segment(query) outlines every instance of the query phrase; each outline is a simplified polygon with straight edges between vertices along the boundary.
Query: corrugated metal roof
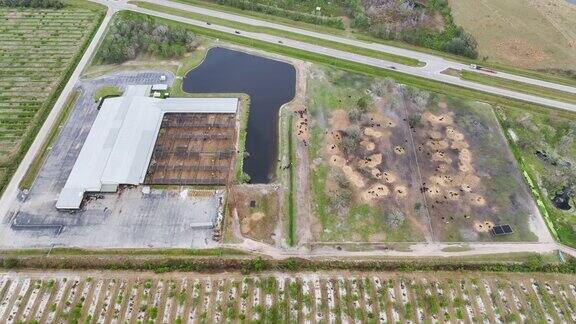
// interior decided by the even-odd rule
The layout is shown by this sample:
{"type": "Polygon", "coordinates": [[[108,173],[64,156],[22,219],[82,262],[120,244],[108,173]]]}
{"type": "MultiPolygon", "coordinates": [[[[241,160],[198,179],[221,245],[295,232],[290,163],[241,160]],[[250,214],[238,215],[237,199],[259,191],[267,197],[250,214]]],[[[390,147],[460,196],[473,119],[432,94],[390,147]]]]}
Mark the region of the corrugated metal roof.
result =
{"type": "Polygon", "coordinates": [[[105,100],[102,106],[63,189],[55,206],[60,209],[79,209],[84,192],[97,192],[102,190],[102,184],[114,185],[123,184],[132,184],[137,185],[143,182],[148,165],[164,113],[236,113],[238,102],[238,98],[177,98],[163,99],[148,97],[150,86],[129,86],[122,97],[110,98],[105,100]]]}

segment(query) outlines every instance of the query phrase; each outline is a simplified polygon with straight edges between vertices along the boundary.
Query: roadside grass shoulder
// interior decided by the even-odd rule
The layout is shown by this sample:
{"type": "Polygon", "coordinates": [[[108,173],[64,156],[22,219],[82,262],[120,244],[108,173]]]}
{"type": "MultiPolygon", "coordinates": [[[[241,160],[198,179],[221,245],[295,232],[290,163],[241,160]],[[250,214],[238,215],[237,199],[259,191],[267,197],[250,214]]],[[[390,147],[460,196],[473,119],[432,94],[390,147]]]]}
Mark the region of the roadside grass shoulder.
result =
{"type": "Polygon", "coordinates": [[[483,84],[497,87],[516,91],[524,93],[566,102],[571,103],[576,103],[576,94],[539,86],[529,84],[512,80],[505,79],[497,76],[493,76],[467,71],[460,71],[460,77],[465,80],[477,82],[483,84]]]}
{"type": "Polygon", "coordinates": [[[197,6],[219,11],[232,13],[250,18],[257,18],[266,21],[281,24],[287,26],[296,26],[300,28],[312,31],[317,31],[326,32],[343,35],[347,33],[345,30],[322,25],[314,24],[302,21],[297,21],[286,17],[271,15],[265,13],[247,10],[242,9],[213,2],[204,0],[173,0],[176,2],[197,6]]]}
{"type": "Polygon", "coordinates": [[[65,103],[63,108],[55,122],[47,138],[43,143],[38,155],[34,159],[20,183],[19,186],[22,189],[29,189],[32,185],[40,169],[44,163],[49,152],[50,147],[52,146],[60,132],[61,127],[67,119],[75,104],[79,96],[79,92],[75,91],[70,96],[65,103]]]}
{"type": "Polygon", "coordinates": [[[134,4],[142,8],[179,16],[191,19],[203,21],[219,25],[233,28],[237,28],[244,31],[258,33],[264,33],[275,36],[287,38],[298,41],[315,44],[326,47],[366,56],[398,63],[410,66],[419,66],[424,64],[415,59],[387,53],[385,52],[363,48],[300,34],[266,27],[261,27],[228,20],[200,14],[141,1],[130,1],[134,4]]]}

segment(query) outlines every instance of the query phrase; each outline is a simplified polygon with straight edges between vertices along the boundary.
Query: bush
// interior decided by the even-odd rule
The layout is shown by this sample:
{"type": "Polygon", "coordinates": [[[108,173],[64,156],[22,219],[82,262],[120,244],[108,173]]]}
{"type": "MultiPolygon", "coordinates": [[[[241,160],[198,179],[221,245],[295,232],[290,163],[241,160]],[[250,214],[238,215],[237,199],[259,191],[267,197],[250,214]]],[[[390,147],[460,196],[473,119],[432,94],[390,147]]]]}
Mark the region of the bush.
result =
{"type": "Polygon", "coordinates": [[[472,35],[460,29],[459,35],[453,38],[447,42],[442,45],[442,50],[446,52],[462,56],[473,58],[477,58],[478,54],[477,49],[477,43],[472,35]]]}
{"type": "Polygon", "coordinates": [[[10,258],[3,259],[2,262],[2,266],[6,269],[11,269],[15,268],[19,266],[19,260],[16,258],[8,257],[10,258]]]}
{"type": "Polygon", "coordinates": [[[97,54],[97,61],[101,63],[114,64],[120,63],[134,59],[141,54],[149,54],[165,58],[169,58],[180,57],[186,53],[194,50],[197,45],[197,38],[193,33],[185,29],[156,24],[153,18],[146,16],[140,16],[129,13],[123,13],[113,23],[97,54]]]}
{"type": "Polygon", "coordinates": [[[0,0],[0,7],[8,7],[29,8],[56,9],[60,9],[64,7],[64,3],[59,0],[0,0]]]}
{"type": "Polygon", "coordinates": [[[213,2],[228,6],[250,11],[259,12],[266,14],[287,18],[292,20],[304,22],[317,25],[321,25],[340,29],[344,29],[344,24],[341,18],[326,17],[312,14],[303,13],[281,8],[277,6],[263,4],[248,0],[210,0],[213,2]]]}

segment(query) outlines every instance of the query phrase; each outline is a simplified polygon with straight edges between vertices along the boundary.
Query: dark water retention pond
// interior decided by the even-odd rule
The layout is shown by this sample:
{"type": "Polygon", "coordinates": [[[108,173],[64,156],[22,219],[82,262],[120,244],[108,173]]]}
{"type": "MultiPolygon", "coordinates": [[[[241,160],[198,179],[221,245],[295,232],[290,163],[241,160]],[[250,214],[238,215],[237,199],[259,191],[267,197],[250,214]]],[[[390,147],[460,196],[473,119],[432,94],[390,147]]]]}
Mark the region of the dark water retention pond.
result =
{"type": "Polygon", "coordinates": [[[569,210],[571,209],[570,202],[570,194],[572,191],[572,189],[569,185],[568,187],[564,187],[562,191],[557,193],[553,199],[553,202],[556,207],[563,210],[569,210]]]}
{"type": "Polygon", "coordinates": [[[183,91],[190,93],[247,93],[250,97],[250,111],[247,130],[246,149],[249,155],[244,162],[244,171],[251,176],[251,183],[268,183],[272,178],[277,159],[278,129],[278,117],[280,107],[294,98],[296,73],[295,69],[291,64],[227,49],[217,47],[209,50],[205,59],[198,67],[188,72],[183,80],[183,91]]]}

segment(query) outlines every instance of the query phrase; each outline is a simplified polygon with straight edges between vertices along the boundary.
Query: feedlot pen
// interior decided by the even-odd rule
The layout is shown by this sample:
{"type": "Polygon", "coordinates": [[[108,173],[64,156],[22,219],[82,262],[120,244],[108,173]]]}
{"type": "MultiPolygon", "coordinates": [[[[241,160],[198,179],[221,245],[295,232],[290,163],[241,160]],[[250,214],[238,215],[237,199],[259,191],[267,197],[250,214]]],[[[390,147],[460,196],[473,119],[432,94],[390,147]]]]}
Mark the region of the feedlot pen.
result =
{"type": "Polygon", "coordinates": [[[145,183],[152,184],[201,185],[226,185],[236,146],[236,114],[175,113],[168,113],[164,116],[147,172],[145,183]]]}

